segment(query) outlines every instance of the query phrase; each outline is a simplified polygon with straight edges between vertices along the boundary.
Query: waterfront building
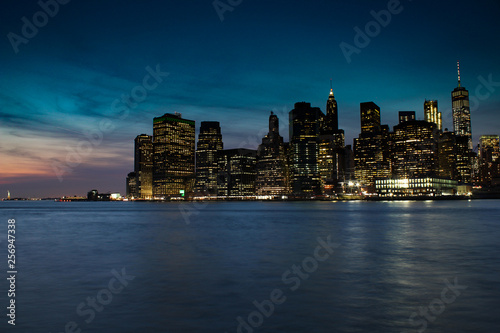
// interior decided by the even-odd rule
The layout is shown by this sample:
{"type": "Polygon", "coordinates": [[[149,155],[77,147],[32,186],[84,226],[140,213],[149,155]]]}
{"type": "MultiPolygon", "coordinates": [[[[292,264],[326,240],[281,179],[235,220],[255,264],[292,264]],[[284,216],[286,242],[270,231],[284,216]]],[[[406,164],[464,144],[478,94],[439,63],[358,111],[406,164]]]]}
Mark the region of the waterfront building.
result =
{"type": "Polygon", "coordinates": [[[333,89],[331,89],[327,102],[326,107],[327,112],[321,121],[320,134],[318,138],[318,170],[321,182],[321,193],[330,195],[333,194],[335,188],[339,180],[345,172],[345,135],[343,130],[338,128],[338,105],[333,93],[333,89]]]}
{"type": "Polygon", "coordinates": [[[368,188],[373,189],[374,183],[376,178],[382,178],[390,176],[389,143],[389,130],[388,125],[380,126],[380,109],[374,102],[360,103],[361,132],[358,137],[354,139],[354,155],[355,179],[359,181],[368,188]]]}
{"type": "Polygon", "coordinates": [[[439,135],[436,124],[424,121],[413,120],[394,126],[394,132],[392,135],[391,162],[392,176],[398,178],[410,178],[434,176],[438,174],[438,141],[439,135]]]}
{"type": "Polygon", "coordinates": [[[221,130],[219,122],[211,121],[204,121],[201,124],[197,145],[196,156],[196,184],[195,189],[197,193],[199,193],[210,196],[217,195],[218,158],[219,152],[223,150],[223,144],[221,130]]]}
{"type": "Polygon", "coordinates": [[[457,194],[457,181],[453,180],[434,177],[427,177],[425,178],[407,178],[393,179],[389,178],[383,179],[377,179],[375,185],[377,193],[382,197],[396,197],[419,196],[436,196],[453,195],[457,194]]]}
{"type": "Polygon", "coordinates": [[[291,165],[290,166],[292,191],[294,195],[303,196],[319,195],[321,193],[320,180],[320,176],[318,168],[319,140],[320,130],[320,121],[323,119],[324,115],[320,109],[316,107],[311,107],[310,103],[300,102],[295,104],[295,108],[289,112],[289,122],[291,158],[291,165]]]}
{"type": "Polygon", "coordinates": [[[136,198],[151,199],[153,195],[153,147],[152,136],[144,134],[141,134],[136,137],[134,141],[135,145],[134,154],[134,171],[136,175],[136,191],[133,196],[136,198]]]}
{"type": "Polygon", "coordinates": [[[137,188],[137,176],[135,172],[132,172],[128,174],[126,181],[126,197],[129,198],[137,198],[138,191],[137,188]]]}
{"type": "Polygon", "coordinates": [[[272,111],[269,120],[269,132],[263,139],[257,150],[256,173],[256,191],[257,195],[283,196],[288,194],[290,189],[288,175],[287,159],[283,139],[279,132],[279,119],[272,111]]]}
{"type": "Polygon", "coordinates": [[[499,135],[484,135],[480,137],[479,144],[479,183],[484,186],[491,186],[494,179],[500,177],[500,154],[499,135]]]}
{"type": "Polygon", "coordinates": [[[438,145],[438,176],[447,179],[457,180],[457,169],[456,165],[457,161],[456,152],[456,138],[454,132],[449,132],[446,128],[445,131],[439,134],[438,145]]]}
{"type": "Polygon", "coordinates": [[[255,196],[256,167],[257,157],[257,151],[253,150],[240,148],[240,149],[221,150],[218,155],[218,185],[217,189],[219,197],[236,198],[243,199],[247,197],[255,196]]]}
{"type": "Polygon", "coordinates": [[[459,182],[464,184],[468,184],[472,183],[473,173],[474,158],[474,154],[469,148],[469,137],[462,135],[455,135],[455,145],[456,167],[457,171],[456,178],[459,182]]]}
{"type": "Polygon", "coordinates": [[[153,121],[153,194],[155,198],[162,198],[181,197],[193,191],[195,176],[195,121],[182,118],[182,115],[178,113],[172,114],[167,113],[160,117],[155,117],[153,121]]]}

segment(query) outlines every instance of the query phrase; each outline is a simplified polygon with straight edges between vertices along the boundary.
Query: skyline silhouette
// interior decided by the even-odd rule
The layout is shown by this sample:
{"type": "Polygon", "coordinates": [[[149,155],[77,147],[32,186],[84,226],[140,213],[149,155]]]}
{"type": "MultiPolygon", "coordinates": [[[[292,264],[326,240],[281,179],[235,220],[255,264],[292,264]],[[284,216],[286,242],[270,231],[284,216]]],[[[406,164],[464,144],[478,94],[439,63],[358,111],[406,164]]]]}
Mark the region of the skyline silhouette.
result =
{"type": "MultiPolygon", "coordinates": [[[[226,148],[239,148],[242,141],[255,136],[256,147],[261,136],[254,133],[266,129],[268,111],[273,111],[284,121],[282,114],[291,110],[296,102],[305,101],[325,111],[331,81],[338,105],[339,127],[345,130],[348,145],[359,132],[359,103],[372,100],[381,107],[382,124],[397,125],[398,111],[415,110],[418,119],[423,119],[423,104],[426,99],[438,101],[444,128],[452,129],[450,92],[457,86],[455,61],[460,60],[462,83],[478,101],[477,107],[471,107],[473,143],[477,144],[480,134],[497,134],[500,70],[497,60],[500,46],[493,42],[500,31],[496,18],[500,5],[494,1],[480,1],[473,7],[463,0],[451,5],[427,1],[401,1],[389,20],[380,21],[378,30],[368,30],[382,13],[390,10],[387,1],[336,4],[320,2],[312,4],[290,3],[283,7],[279,2],[244,2],[225,13],[222,22],[211,0],[195,6],[184,3],[122,1],[120,7],[95,1],[59,3],[58,11],[44,23],[39,21],[36,33],[14,49],[9,33],[23,37],[23,25],[41,17],[37,13],[44,10],[36,2],[29,4],[10,3],[1,14],[3,41],[0,45],[2,66],[0,102],[0,192],[4,197],[9,189],[15,196],[60,196],[86,193],[89,189],[88,180],[92,178],[102,191],[124,191],[123,178],[132,167],[133,138],[139,133],[151,133],[151,118],[170,112],[179,112],[198,123],[207,120],[220,121],[226,148]],[[59,179],[52,163],[64,162],[69,152],[85,140],[93,140],[92,150],[59,179]],[[349,64],[341,46],[343,42],[352,45],[360,51],[352,54],[349,64]],[[356,45],[357,30],[368,34],[369,43],[356,45]],[[136,95],[136,100],[124,101],[122,95],[136,95]],[[102,138],[94,133],[101,130],[102,138]]],[[[287,131],[282,131],[285,141],[289,140],[287,131]]]]}

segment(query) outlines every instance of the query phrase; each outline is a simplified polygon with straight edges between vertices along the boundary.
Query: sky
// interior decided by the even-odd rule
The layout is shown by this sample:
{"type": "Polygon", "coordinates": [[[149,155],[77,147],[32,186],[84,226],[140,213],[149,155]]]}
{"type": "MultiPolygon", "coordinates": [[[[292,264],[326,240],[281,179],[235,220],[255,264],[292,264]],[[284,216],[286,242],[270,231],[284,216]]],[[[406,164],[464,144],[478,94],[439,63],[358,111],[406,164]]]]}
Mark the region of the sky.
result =
{"type": "Polygon", "coordinates": [[[397,125],[397,112],[413,110],[422,120],[424,99],[437,99],[445,127],[452,129],[451,92],[457,85],[457,59],[461,67],[461,81],[471,94],[473,139],[476,144],[480,135],[500,133],[500,45],[499,2],[495,0],[461,1],[396,0],[384,1],[343,1],[323,0],[301,1],[245,0],[128,0],[116,1],[50,0],[32,1],[4,0],[0,17],[0,197],[7,197],[7,190],[14,197],[57,197],[65,195],[85,195],[91,189],[125,193],[125,178],[133,169],[133,140],[139,133],[152,134],[152,118],[166,113],[181,112],[184,118],[197,121],[197,131],[201,121],[220,121],[225,148],[256,148],[267,129],[270,110],[279,116],[282,136],[288,141],[287,117],[295,102],[305,101],[325,111],[331,81],[339,109],[339,126],[346,131],[346,145],[360,133],[359,103],[372,101],[381,107],[382,124],[397,125]]]}

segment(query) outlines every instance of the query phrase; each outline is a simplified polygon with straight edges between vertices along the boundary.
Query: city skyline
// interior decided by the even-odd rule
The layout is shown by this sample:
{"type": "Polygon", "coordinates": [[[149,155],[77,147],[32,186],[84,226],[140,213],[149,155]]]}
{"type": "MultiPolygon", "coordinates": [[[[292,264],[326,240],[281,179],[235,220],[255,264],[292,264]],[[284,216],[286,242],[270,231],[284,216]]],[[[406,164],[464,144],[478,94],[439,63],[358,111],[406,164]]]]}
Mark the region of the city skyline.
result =
{"type": "MultiPolygon", "coordinates": [[[[60,196],[86,193],[90,188],[124,192],[123,178],[133,169],[133,138],[140,133],[151,134],[150,119],[168,112],[178,112],[195,121],[220,121],[226,148],[240,148],[242,142],[249,141],[243,148],[256,149],[261,138],[260,131],[266,132],[268,111],[274,111],[284,123],[283,114],[288,113],[296,102],[305,101],[324,111],[331,80],[338,107],[339,127],[345,130],[346,144],[351,144],[359,132],[359,103],[372,100],[381,108],[382,124],[396,125],[399,110],[415,110],[418,119],[424,119],[423,104],[425,100],[438,100],[444,128],[453,129],[450,92],[457,86],[455,61],[461,60],[461,83],[479,102],[471,108],[473,144],[477,145],[481,135],[498,134],[499,70],[497,63],[498,46],[491,42],[499,32],[494,13],[500,9],[500,5],[492,0],[470,8],[460,28],[470,33],[458,38],[454,22],[461,14],[460,5],[452,8],[443,4],[434,4],[432,12],[427,16],[430,2],[401,2],[402,11],[392,15],[391,21],[357,53],[353,53],[349,64],[339,45],[344,42],[355,46],[356,27],[363,27],[375,19],[371,12],[379,13],[387,8],[387,1],[337,5],[322,4],[280,6],[276,3],[243,3],[225,14],[222,22],[211,2],[198,6],[150,1],[144,7],[133,1],[124,1],[121,13],[134,13],[137,19],[129,29],[118,28],[124,19],[110,18],[115,7],[91,1],[85,4],[71,2],[60,6],[59,13],[26,44],[19,44],[19,52],[15,53],[8,38],[4,38],[0,59],[7,65],[2,69],[0,105],[1,163],[0,197],[5,197],[8,189],[15,196],[60,196]],[[141,84],[149,74],[147,98],[130,111],[125,119],[110,111],[114,101],[141,84]],[[95,144],[89,154],[60,170],[59,178],[52,162],[65,162],[70,150],[89,137],[95,144]],[[78,27],[75,17],[91,17],[104,26],[104,34],[94,26],[78,27]],[[325,14],[333,10],[345,13],[334,22],[325,14]],[[435,57],[417,49],[419,43],[427,43],[435,57]],[[272,29],[279,38],[260,36],[267,29],[272,29]],[[425,27],[416,28],[424,14],[430,19],[425,27]],[[446,38],[438,39],[434,31],[439,29],[446,38]],[[97,129],[101,130],[102,138],[91,134],[97,129]],[[158,21],[162,12],[168,19],[158,21]],[[96,5],[102,14],[94,14],[96,5]],[[88,186],[88,179],[96,182],[88,186]]],[[[11,32],[20,34],[23,16],[30,18],[41,8],[37,5],[23,6],[11,4],[1,27],[5,37],[11,32]]],[[[289,141],[287,130],[281,130],[284,140],[289,141]]]]}

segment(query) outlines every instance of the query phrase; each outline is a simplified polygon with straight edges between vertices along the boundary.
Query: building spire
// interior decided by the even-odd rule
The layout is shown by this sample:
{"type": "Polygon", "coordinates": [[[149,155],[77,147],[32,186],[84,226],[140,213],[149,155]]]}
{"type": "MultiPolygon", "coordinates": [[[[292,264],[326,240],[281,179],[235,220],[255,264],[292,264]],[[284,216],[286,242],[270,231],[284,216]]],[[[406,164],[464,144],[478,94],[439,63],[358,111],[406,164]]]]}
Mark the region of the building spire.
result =
{"type": "Polygon", "coordinates": [[[461,80],[460,67],[460,63],[461,62],[457,61],[458,77],[458,87],[461,87],[461,80]]]}
{"type": "Polygon", "coordinates": [[[333,92],[332,79],[330,79],[330,84],[331,88],[330,92],[330,96],[334,96],[333,92]]]}

